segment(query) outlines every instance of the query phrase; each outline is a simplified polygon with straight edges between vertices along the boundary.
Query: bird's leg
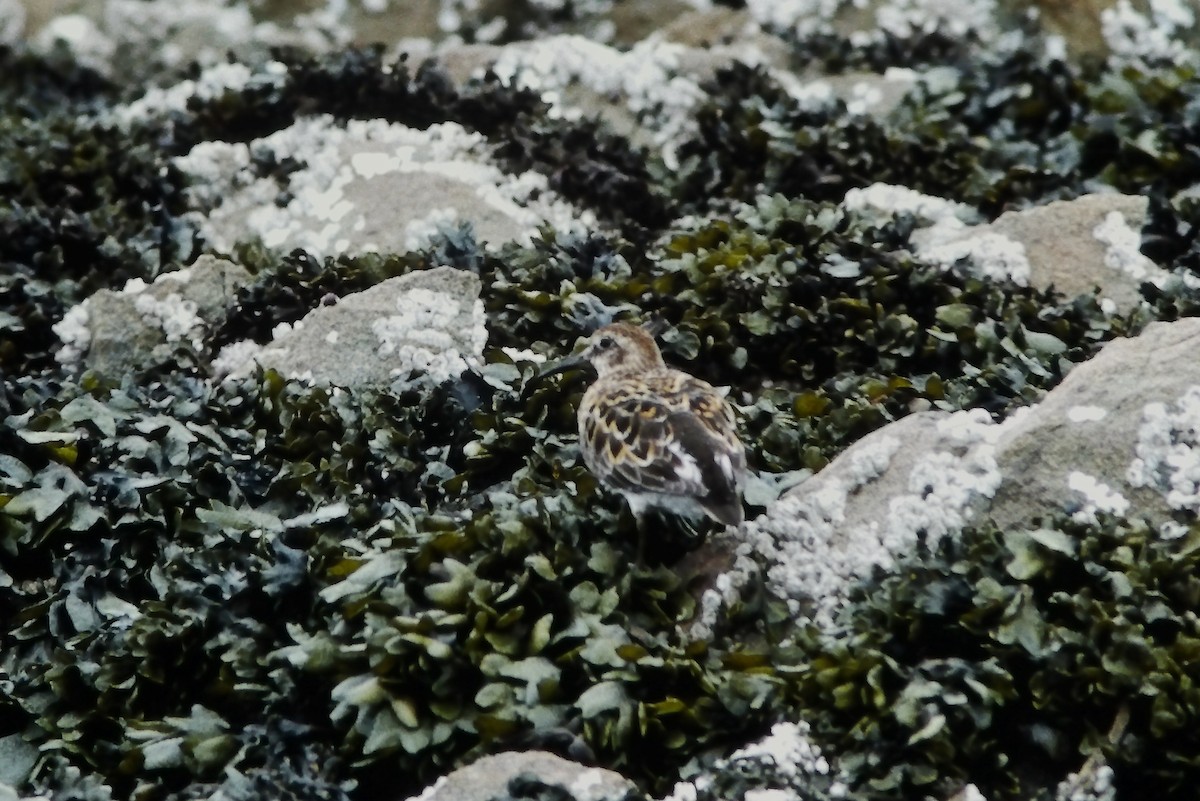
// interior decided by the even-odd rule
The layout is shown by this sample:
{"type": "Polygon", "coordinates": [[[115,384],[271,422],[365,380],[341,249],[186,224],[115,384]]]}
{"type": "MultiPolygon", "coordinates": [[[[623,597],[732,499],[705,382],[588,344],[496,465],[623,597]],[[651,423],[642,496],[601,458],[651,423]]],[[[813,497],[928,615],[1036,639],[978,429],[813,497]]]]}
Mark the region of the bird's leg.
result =
{"type": "Polygon", "coordinates": [[[637,532],[637,538],[635,556],[635,566],[642,569],[645,565],[646,514],[645,509],[634,514],[637,532]]]}
{"type": "Polygon", "coordinates": [[[645,565],[646,516],[649,510],[648,505],[641,499],[635,496],[627,498],[628,508],[634,520],[637,537],[635,555],[635,566],[642,569],[645,565]]]}

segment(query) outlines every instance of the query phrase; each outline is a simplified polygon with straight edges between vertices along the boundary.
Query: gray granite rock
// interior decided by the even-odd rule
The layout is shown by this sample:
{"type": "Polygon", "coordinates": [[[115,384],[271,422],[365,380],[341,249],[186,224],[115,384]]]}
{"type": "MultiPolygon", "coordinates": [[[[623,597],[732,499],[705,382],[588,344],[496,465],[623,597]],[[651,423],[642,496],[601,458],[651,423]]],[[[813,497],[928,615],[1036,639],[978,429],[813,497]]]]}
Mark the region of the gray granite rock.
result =
{"type": "Polygon", "coordinates": [[[1166,273],[1140,252],[1140,229],[1144,226],[1148,203],[1146,198],[1110,193],[1085,195],[1069,201],[1057,201],[1033,208],[1005,213],[991,223],[967,226],[938,224],[915,231],[912,238],[919,255],[938,261],[953,261],[957,254],[966,255],[988,275],[1009,274],[1016,280],[1045,289],[1052,286],[1069,297],[1099,291],[1100,297],[1120,312],[1128,312],[1141,301],[1140,287],[1143,282],[1164,280],[1166,273]]]}
{"type": "MultiPolygon", "coordinates": [[[[1131,513],[1161,522],[1171,519],[1168,481],[1155,481],[1149,486],[1133,486],[1128,478],[1139,470],[1133,462],[1173,444],[1159,441],[1147,416],[1148,404],[1163,404],[1168,413],[1176,409],[1191,387],[1200,385],[1200,319],[1189,318],[1170,323],[1153,323],[1138,337],[1111,341],[1092,360],[1078,366],[1037,405],[1005,424],[996,444],[996,457],[1003,478],[988,512],[1002,527],[1029,525],[1035,517],[1064,509],[1087,514],[1089,476],[1127,499],[1131,513]]],[[[1196,443],[1187,441],[1186,432],[1175,432],[1184,436],[1173,445],[1189,452],[1196,443]]],[[[1185,471],[1188,464],[1179,462],[1178,468],[1185,471]]]]}
{"type": "Polygon", "coordinates": [[[576,801],[616,801],[635,786],[629,781],[613,771],[585,766],[545,752],[532,751],[503,753],[484,757],[472,764],[448,774],[409,801],[487,801],[497,796],[507,796],[509,781],[522,774],[529,774],[544,782],[566,789],[576,801]]]}
{"type": "Polygon", "coordinates": [[[736,596],[737,587],[761,569],[775,592],[789,600],[794,612],[829,627],[849,583],[915,547],[921,537],[953,533],[976,518],[979,499],[988,497],[999,481],[992,445],[995,427],[984,413],[923,412],[910,415],[859,440],[818,473],[791,490],[767,509],[767,514],[744,524],[738,558],[724,599],[711,598],[701,604],[711,619],[701,619],[697,634],[718,622],[720,605],[736,596]]]}
{"type": "Polygon", "coordinates": [[[788,492],[762,516],[743,525],[734,565],[703,601],[692,635],[703,636],[719,622],[720,609],[760,572],[798,614],[830,627],[848,585],[915,548],[921,540],[956,534],[966,525],[991,519],[1004,530],[1036,527],[1040,519],[1065,512],[1086,523],[1102,512],[1143,517],[1157,524],[1165,537],[1184,530],[1175,520],[1200,514],[1200,359],[1200,319],[1189,318],[1170,323],[1153,323],[1137,337],[1110,342],[1091,360],[1078,366],[1040,402],[996,424],[983,411],[915,413],[864,437],[811,478],[788,492]]]}
{"type": "Polygon", "coordinates": [[[137,280],[129,282],[121,291],[101,290],[70,311],[54,328],[65,344],[58,354],[59,362],[81,365],[107,375],[117,376],[161,362],[182,344],[190,345],[200,356],[204,355],[210,333],[224,322],[235,300],[237,290],[250,281],[249,273],[240,265],[205,254],[190,267],[160,276],[149,285],[137,280]]]}
{"type": "Polygon", "coordinates": [[[479,358],[487,338],[478,276],[446,266],[389,279],[361,292],[341,297],[335,304],[318,307],[292,326],[281,326],[272,342],[260,347],[251,343],[236,343],[225,348],[213,364],[217,373],[235,377],[249,372],[257,365],[275,370],[284,375],[344,387],[382,386],[407,376],[413,370],[422,372],[424,381],[436,383],[459,376],[471,362],[479,358]]]}
{"type": "Polygon", "coordinates": [[[1003,214],[988,226],[990,230],[1021,243],[1024,247],[1030,264],[1030,284],[1041,287],[1052,285],[1069,297],[1092,292],[1097,287],[1123,311],[1127,311],[1141,300],[1139,286],[1148,276],[1137,271],[1137,256],[1120,254],[1096,232],[1113,213],[1119,215],[1129,229],[1139,233],[1145,222],[1149,200],[1144,197],[1108,193],[1087,195],[1068,201],[1056,201],[1040,207],[1003,214]]]}
{"type": "Polygon", "coordinates": [[[286,128],[249,143],[205,142],[174,163],[196,179],[188,192],[202,235],[213,249],[230,251],[240,242],[257,240],[280,253],[302,248],[315,255],[407,252],[425,247],[441,231],[470,224],[477,241],[492,248],[513,240],[525,242],[547,223],[559,230],[583,230],[596,224],[593,216],[560,199],[549,187],[548,178],[531,172],[517,175],[504,172],[492,160],[487,140],[455,123],[438,124],[422,130],[380,120],[339,121],[323,117],[302,117],[286,128]],[[252,166],[251,151],[299,161],[306,166],[282,176],[258,176],[252,166]]]}

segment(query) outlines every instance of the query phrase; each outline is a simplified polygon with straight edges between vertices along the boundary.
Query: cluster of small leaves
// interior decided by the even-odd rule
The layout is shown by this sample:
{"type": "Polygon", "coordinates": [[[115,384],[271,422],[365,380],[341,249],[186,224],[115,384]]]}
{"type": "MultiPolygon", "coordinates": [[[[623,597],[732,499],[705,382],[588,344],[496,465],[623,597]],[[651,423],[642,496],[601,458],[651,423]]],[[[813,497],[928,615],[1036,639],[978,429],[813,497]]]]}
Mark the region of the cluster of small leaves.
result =
{"type": "Polygon", "coordinates": [[[0,49],[0,194],[5,200],[0,206],[0,369],[19,375],[48,366],[58,341],[49,328],[68,308],[99,288],[118,288],[131,278],[151,279],[170,261],[190,258],[193,251],[192,230],[178,216],[183,210],[182,181],[158,146],[156,131],[125,133],[100,125],[87,115],[104,97],[104,84],[90,72],[33,60],[29,55],[0,49]]]}
{"type": "Polygon", "coordinates": [[[4,701],[6,727],[15,727],[35,743],[56,742],[53,751],[101,772],[118,791],[128,792],[129,775],[141,772],[162,791],[183,787],[191,778],[215,778],[235,755],[239,768],[287,771],[280,759],[292,747],[304,750],[328,726],[326,709],[306,701],[307,682],[278,669],[270,654],[286,643],[291,615],[304,616],[315,585],[305,571],[304,536],[318,538],[329,527],[335,543],[350,524],[345,505],[305,517],[293,501],[287,520],[257,508],[265,501],[254,488],[270,487],[268,473],[252,458],[273,398],[219,397],[202,381],[134,387],[59,385],[28,379],[6,385],[4,439],[17,444],[0,462],[0,546],[6,554],[0,601],[7,622],[2,672],[12,680],[4,701]],[[264,734],[261,722],[276,720],[280,730],[264,734]],[[239,426],[221,426],[240,415],[239,426]],[[298,539],[285,542],[293,528],[298,539]]]}
{"type": "MultiPolygon", "coordinates": [[[[329,292],[339,296],[395,274],[446,261],[475,269],[484,281],[491,345],[560,354],[571,351],[577,338],[614,319],[658,317],[671,325],[662,342],[668,360],[717,384],[737,388],[747,440],[754,443],[756,466],[775,472],[819,468],[856,438],[906,413],[915,401],[950,410],[982,407],[998,413],[1037,400],[1071,365],[1087,359],[1102,343],[1126,330],[1127,323],[1104,312],[1094,296],[1067,300],[1030,288],[979,279],[920,263],[908,254],[909,221],[877,227],[832,205],[776,197],[729,217],[676,233],[647,257],[617,238],[546,233],[527,248],[512,245],[488,255],[467,235],[456,235],[427,253],[385,258],[371,256],[318,263],[298,252],[242,292],[219,342],[251,337],[264,342],[275,324],[295,321],[329,292]]],[[[565,415],[559,432],[573,428],[565,415]]]]}
{"type": "Polygon", "coordinates": [[[319,783],[372,778],[380,766],[403,766],[412,791],[470,754],[513,745],[532,735],[569,729],[600,759],[654,785],[705,748],[737,741],[776,717],[787,688],[766,654],[679,640],[673,624],[691,617],[694,602],[685,582],[667,569],[632,569],[633,538],[613,499],[601,497],[572,444],[553,434],[571,414],[548,382],[517,392],[528,375],[496,352],[486,374],[513,386],[495,394],[459,386],[362,394],[298,387],[269,374],[223,389],[196,379],[116,387],[89,378],[83,385],[27,378],[6,383],[0,439],[8,448],[0,466],[0,545],[6,554],[0,593],[9,642],[0,671],[13,681],[3,704],[8,727],[102,774],[122,793],[135,774],[145,790],[190,797],[230,767],[253,783],[291,775],[282,754],[330,747],[346,760],[319,783]],[[264,734],[267,718],[287,724],[264,734]]]}
{"type": "Polygon", "coordinates": [[[1197,77],[1185,67],[1144,72],[1133,69],[1100,71],[1038,55],[1037,48],[1021,48],[1009,52],[985,54],[953,71],[934,71],[887,119],[850,115],[842,105],[811,111],[761,71],[738,65],[718,73],[709,88],[708,102],[697,111],[699,135],[679,149],[683,162],[672,193],[688,209],[702,210],[716,198],[750,200],[762,193],[839,200],[848,189],[882,181],[969,203],[990,217],[1011,206],[1023,207],[1077,194],[1092,180],[1135,195],[1154,187],[1173,193],[1200,180],[1200,159],[1187,136],[1197,123],[1197,77]]]}
{"type": "MultiPolygon", "coordinates": [[[[981,44],[976,34],[952,37],[942,30],[913,31],[911,36],[901,37],[890,31],[877,31],[868,40],[851,42],[844,36],[833,32],[818,32],[800,37],[795,29],[775,32],[789,42],[799,71],[809,69],[832,75],[861,72],[883,74],[891,66],[917,70],[968,62],[980,54],[981,44]]],[[[1027,30],[1026,41],[1028,49],[1038,49],[1036,36],[1037,30],[1027,30]]]]}
{"type": "Polygon", "coordinates": [[[838,766],[876,798],[909,798],[919,794],[943,795],[963,780],[974,782],[989,799],[1051,799],[1056,781],[1079,768],[1089,754],[1101,752],[1115,771],[1118,795],[1191,798],[1197,748],[1193,714],[1198,702],[1200,627],[1192,611],[1200,598],[1200,535],[1194,530],[1179,539],[1163,539],[1156,530],[1138,521],[1104,520],[1093,526],[1056,518],[1040,529],[1001,531],[986,526],[934,545],[860,587],[842,616],[843,631],[835,635],[813,635],[807,645],[809,671],[802,681],[804,713],[843,754],[838,766]],[[1128,714],[1128,724],[1113,725],[1128,714]]]}
{"type": "Polygon", "coordinates": [[[494,81],[474,83],[460,90],[435,64],[427,63],[413,72],[404,56],[394,63],[384,61],[382,46],[363,48],[349,48],[320,56],[288,51],[274,54],[287,69],[286,74],[205,100],[194,100],[186,111],[179,112],[172,131],[174,148],[186,150],[196,143],[218,138],[230,141],[248,141],[282,129],[302,115],[328,114],[341,119],[386,119],[420,129],[450,119],[490,137],[510,126],[524,114],[540,114],[544,107],[533,93],[510,90],[494,81]]]}
{"type": "Polygon", "coordinates": [[[743,423],[760,467],[779,472],[820,466],[856,438],[906,413],[915,400],[947,409],[982,407],[997,412],[1034,401],[1072,365],[1087,358],[1104,342],[1123,331],[1124,322],[1105,313],[1094,297],[1065,300],[1035,289],[973,278],[917,262],[907,253],[909,226],[904,220],[878,228],[831,205],[771,197],[733,217],[718,219],[666,239],[661,251],[641,260],[619,242],[561,236],[536,242],[532,249],[511,249],[486,262],[485,278],[493,287],[486,301],[498,344],[520,347],[534,341],[569,350],[575,338],[612,319],[630,315],[661,318],[671,325],[662,342],[668,360],[717,384],[743,390],[743,423]]]}
{"type": "Polygon", "coordinates": [[[0,107],[33,118],[45,117],[50,112],[70,107],[77,109],[89,107],[98,108],[112,101],[116,88],[95,72],[66,57],[32,55],[23,48],[5,44],[0,46],[0,107]]]}

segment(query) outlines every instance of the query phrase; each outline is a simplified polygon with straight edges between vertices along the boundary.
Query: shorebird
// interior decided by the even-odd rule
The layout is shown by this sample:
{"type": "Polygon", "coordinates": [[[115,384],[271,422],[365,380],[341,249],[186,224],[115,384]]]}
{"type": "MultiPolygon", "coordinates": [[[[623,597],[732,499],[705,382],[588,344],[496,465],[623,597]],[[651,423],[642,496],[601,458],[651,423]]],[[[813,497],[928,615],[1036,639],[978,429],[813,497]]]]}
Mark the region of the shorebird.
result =
{"type": "Polygon", "coordinates": [[[623,494],[638,524],[639,540],[643,537],[644,515],[649,508],[660,508],[687,518],[708,517],[724,525],[737,525],[744,521],[741,494],[745,465],[745,450],[737,435],[734,417],[723,393],[703,380],[667,366],[649,331],[626,323],[615,323],[596,330],[583,351],[552,366],[543,375],[561,372],[588,363],[596,370],[597,378],[584,395],[577,414],[583,460],[602,485],[623,494]]]}

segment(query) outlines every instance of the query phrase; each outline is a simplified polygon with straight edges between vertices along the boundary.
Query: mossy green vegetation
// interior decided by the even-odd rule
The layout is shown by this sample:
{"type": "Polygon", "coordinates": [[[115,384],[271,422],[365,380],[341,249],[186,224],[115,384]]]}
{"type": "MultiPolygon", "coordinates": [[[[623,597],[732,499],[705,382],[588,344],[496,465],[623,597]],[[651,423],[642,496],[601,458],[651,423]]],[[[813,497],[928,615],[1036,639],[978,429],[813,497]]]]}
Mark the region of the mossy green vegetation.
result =
{"type": "MultiPolygon", "coordinates": [[[[1181,191],[1200,177],[1190,144],[1196,80],[1181,69],[1092,71],[1022,53],[978,57],[883,120],[802,108],[761,71],[733,67],[714,78],[677,171],[592,122],[549,118],[538,99],[483,79],[457,88],[436,69],[384,64],[378,51],[348,51],[316,59],[280,53],[287,80],[205,100],[167,119],[118,130],[93,115],[120,92],[89,73],[1,51],[0,156],[0,526],[0,738],[16,735],[40,751],[29,789],[58,788],[58,799],[252,797],[397,798],[483,752],[555,743],[629,775],[655,794],[783,720],[803,718],[841,767],[851,798],[907,798],[973,781],[991,798],[1050,798],[1054,784],[1099,748],[1117,770],[1121,786],[1181,799],[1194,783],[1194,536],[1167,542],[1133,519],[1086,526],[1055,518],[1033,533],[980,528],[925,548],[853,593],[836,636],[796,627],[765,592],[744,599],[710,642],[686,636],[696,603],[688,577],[658,562],[635,568],[630,523],[618,499],[600,491],[578,458],[573,411],[582,383],[538,381],[535,366],[503,348],[561,356],[599,322],[661,317],[667,360],[733,390],[752,465],[773,475],[822,467],[855,440],[918,407],[987,409],[998,417],[1034,401],[1111,337],[1133,333],[1149,319],[1196,314],[1196,300],[1180,279],[1144,289],[1151,305],[1131,319],[1107,313],[1094,296],[1071,297],[923,265],[907,251],[913,220],[876,223],[837,206],[846,189],[886,180],[970,203],[987,215],[1104,185],[1153,195],[1146,251],[1173,270],[1195,270],[1198,205],[1181,191]],[[506,168],[544,170],[556,192],[594,210],[608,230],[578,237],[546,230],[530,245],[484,250],[466,225],[420,252],[322,260],[245,243],[236,255],[256,274],[212,344],[259,340],[322,302],[413,270],[445,263],[480,274],[490,337],[481,369],[440,387],[356,391],[308,387],[270,372],[220,385],[186,343],[169,363],[120,381],[57,366],[52,325],[92,291],[170,270],[203,248],[183,214],[184,179],[169,160],[205,139],[247,141],[313,112],[424,125],[450,119],[489,136],[506,168]],[[1131,715],[1120,750],[1103,739],[1122,707],[1131,715]]],[[[729,799],[765,780],[728,772],[705,792],[729,799]]]]}
{"type": "Polygon", "coordinates": [[[805,649],[811,662],[801,688],[810,722],[836,741],[850,768],[882,797],[909,797],[916,792],[945,793],[963,780],[989,787],[989,798],[1049,798],[1047,788],[1064,778],[1063,767],[1098,752],[1115,771],[1117,794],[1185,798],[1193,767],[1198,631],[1193,611],[1200,598],[1196,569],[1199,540],[1195,531],[1171,540],[1142,522],[1107,519],[1089,527],[1058,517],[1028,531],[1000,531],[987,526],[935,544],[859,588],[843,619],[846,628],[835,638],[814,638],[805,649]],[[1119,746],[1108,739],[1115,721],[1128,716],[1119,746]]]}

